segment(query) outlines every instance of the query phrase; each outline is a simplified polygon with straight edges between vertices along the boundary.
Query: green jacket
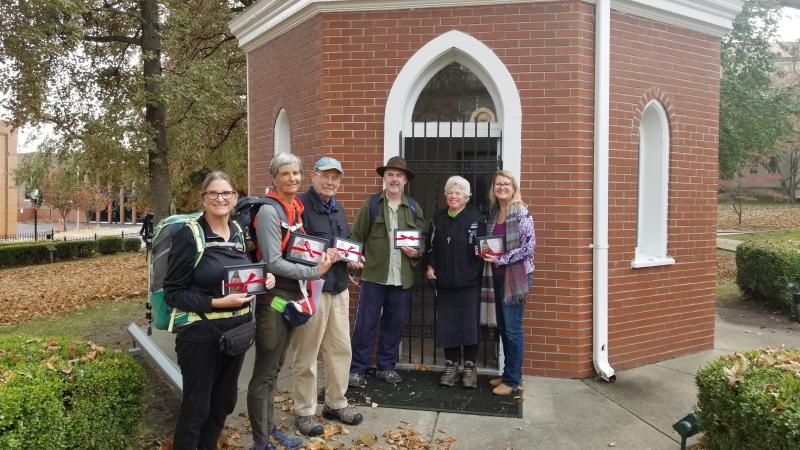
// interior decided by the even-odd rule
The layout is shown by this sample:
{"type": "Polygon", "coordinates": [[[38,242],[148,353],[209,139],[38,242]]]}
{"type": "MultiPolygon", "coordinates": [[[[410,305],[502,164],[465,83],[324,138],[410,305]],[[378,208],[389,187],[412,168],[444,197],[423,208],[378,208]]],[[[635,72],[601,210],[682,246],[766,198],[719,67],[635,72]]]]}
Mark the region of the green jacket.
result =
{"type": "MultiPolygon", "coordinates": [[[[362,279],[368,281],[382,284],[386,283],[388,277],[390,244],[389,225],[385,219],[388,215],[388,208],[384,191],[379,202],[379,210],[374,223],[370,230],[370,215],[368,201],[364,203],[358,212],[352,227],[352,239],[364,243],[364,250],[366,262],[362,274],[362,279]]],[[[398,211],[398,228],[403,229],[419,229],[424,234],[425,222],[421,206],[417,203],[416,212],[416,217],[413,217],[406,196],[403,195],[398,211]]],[[[419,256],[412,259],[401,253],[401,272],[402,288],[407,289],[413,285],[413,271],[419,264],[425,249],[424,241],[422,241],[419,250],[419,256]]]]}

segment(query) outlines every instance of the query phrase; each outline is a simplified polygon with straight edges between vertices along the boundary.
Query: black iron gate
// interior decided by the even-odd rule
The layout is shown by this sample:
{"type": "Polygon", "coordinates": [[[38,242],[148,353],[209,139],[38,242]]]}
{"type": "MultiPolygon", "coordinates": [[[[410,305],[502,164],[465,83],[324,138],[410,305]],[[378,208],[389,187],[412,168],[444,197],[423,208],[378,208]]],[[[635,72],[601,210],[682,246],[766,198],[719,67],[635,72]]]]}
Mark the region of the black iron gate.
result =
{"type": "MultiPolygon", "coordinates": [[[[410,193],[422,207],[428,222],[435,211],[447,206],[444,200],[444,185],[449,176],[460,175],[470,182],[472,193],[470,203],[480,209],[483,214],[487,213],[489,205],[488,194],[493,175],[502,168],[502,129],[497,123],[481,122],[417,122],[406,128],[405,135],[400,135],[401,154],[415,174],[415,179],[408,184],[410,193]]],[[[403,337],[400,362],[415,365],[444,365],[443,350],[436,348],[436,299],[425,277],[423,269],[415,272],[415,281],[408,321],[403,337]]],[[[493,333],[481,332],[478,367],[497,369],[498,365],[498,343],[493,333]]]]}

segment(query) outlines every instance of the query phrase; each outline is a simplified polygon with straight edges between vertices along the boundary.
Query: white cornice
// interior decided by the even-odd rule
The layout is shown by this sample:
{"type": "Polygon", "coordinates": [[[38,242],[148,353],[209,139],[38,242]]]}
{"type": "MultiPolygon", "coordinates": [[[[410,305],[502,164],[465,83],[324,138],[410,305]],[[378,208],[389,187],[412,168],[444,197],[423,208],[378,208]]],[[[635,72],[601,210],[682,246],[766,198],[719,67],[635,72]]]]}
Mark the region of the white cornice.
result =
{"type": "MultiPolygon", "coordinates": [[[[496,4],[528,3],[548,0],[260,0],[229,23],[229,27],[238,40],[241,47],[248,52],[273,39],[319,13],[430,8],[437,7],[459,7],[496,4]]],[[[722,36],[731,28],[733,19],[742,8],[743,0],[612,0],[612,8],[618,11],[698,31],[715,36],[722,36]]],[[[582,0],[593,4],[595,0],[582,0]]]]}

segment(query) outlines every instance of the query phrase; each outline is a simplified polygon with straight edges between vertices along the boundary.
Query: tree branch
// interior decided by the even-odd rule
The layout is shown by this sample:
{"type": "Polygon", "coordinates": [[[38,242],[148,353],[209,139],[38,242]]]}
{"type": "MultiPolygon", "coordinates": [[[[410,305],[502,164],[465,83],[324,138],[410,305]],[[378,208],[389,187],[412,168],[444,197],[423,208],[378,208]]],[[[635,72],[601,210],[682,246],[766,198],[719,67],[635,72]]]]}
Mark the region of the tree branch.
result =
{"type": "Polygon", "coordinates": [[[108,42],[125,43],[138,46],[142,46],[141,39],[133,37],[117,35],[110,35],[108,36],[84,36],[84,40],[92,42],[108,42]]]}

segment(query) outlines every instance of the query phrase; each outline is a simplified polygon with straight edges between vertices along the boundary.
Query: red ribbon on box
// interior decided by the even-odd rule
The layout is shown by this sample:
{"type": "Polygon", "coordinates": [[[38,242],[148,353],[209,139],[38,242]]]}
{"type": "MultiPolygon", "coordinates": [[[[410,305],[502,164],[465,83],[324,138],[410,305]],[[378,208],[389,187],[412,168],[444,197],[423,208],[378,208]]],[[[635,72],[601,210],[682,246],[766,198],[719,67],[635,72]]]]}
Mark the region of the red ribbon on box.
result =
{"type": "Polygon", "coordinates": [[[224,287],[243,287],[243,292],[247,292],[247,285],[254,283],[265,283],[267,280],[267,278],[262,278],[256,279],[256,273],[251,273],[246,281],[233,283],[224,283],[224,287]]]}
{"type": "Polygon", "coordinates": [[[404,240],[421,241],[422,239],[421,237],[413,236],[409,236],[402,234],[394,238],[397,241],[404,240]]]}
{"type": "Polygon", "coordinates": [[[363,253],[356,251],[357,247],[355,246],[351,246],[347,249],[345,249],[337,247],[338,251],[343,253],[345,257],[349,257],[350,253],[360,257],[363,253]]]}
{"type": "Polygon", "coordinates": [[[302,252],[306,252],[312,258],[315,256],[320,255],[323,253],[322,252],[311,249],[310,244],[308,241],[304,241],[305,247],[300,247],[292,246],[288,247],[293,250],[298,250],[302,252]]]}
{"type": "Polygon", "coordinates": [[[478,256],[482,257],[489,256],[493,256],[498,257],[504,255],[504,252],[494,252],[490,249],[479,254],[478,256]]]}

